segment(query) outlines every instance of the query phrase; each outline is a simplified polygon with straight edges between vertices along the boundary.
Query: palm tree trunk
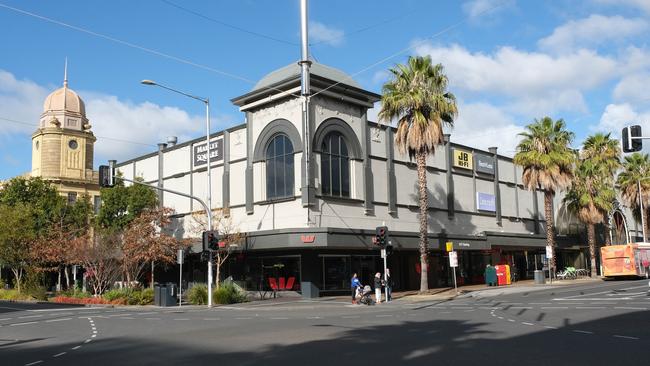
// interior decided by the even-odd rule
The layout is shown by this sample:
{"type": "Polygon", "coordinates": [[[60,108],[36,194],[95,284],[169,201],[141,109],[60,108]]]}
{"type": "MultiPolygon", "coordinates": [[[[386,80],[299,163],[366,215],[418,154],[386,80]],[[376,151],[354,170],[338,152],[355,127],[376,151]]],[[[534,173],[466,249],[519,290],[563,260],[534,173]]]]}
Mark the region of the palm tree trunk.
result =
{"type": "Polygon", "coordinates": [[[547,240],[547,245],[551,246],[552,252],[552,257],[549,264],[550,264],[551,272],[555,274],[556,266],[556,255],[554,235],[554,218],[552,208],[553,193],[547,190],[544,195],[545,207],[546,236],[547,240]]]}
{"type": "Polygon", "coordinates": [[[426,153],[423,151],[418,151],[416,155],[417,168],[418,174],[419,202],[420,213],[419,216],[420,223],[419,240],[420,262],[421,274],[420,293],[425,292],[429,290],[428,281],[427,255],[428,241],[428,197],[427,188],[426,165],[426,153]]]}
{"type": "Polygon", "coordinates": [[[597,276],[596,258],[595,247],[595,224],[588,224],[587,231],[589,250],[590,254],[591,266],[591,277],[594,278],[597,276]]]}
{"type": "Polygon", "coordinates": [[[650,225],[648,221],[649,216],[648,213],[648,209],[644,207],[643,213],[642,213],[644,216],[644,223],[645,229],[643,232],[643,242],[646,243],[647,241],[647,233],[648,235],[650,225]]]}
{"type": "Polygon", "coordinates": [[[604,242],[606,246],[612,245],[611,238],[611,229],[612,231],[611,225],[609,219],[609,217],[606,217],[604,223],[605,234],[605,238],[604,242]]]}

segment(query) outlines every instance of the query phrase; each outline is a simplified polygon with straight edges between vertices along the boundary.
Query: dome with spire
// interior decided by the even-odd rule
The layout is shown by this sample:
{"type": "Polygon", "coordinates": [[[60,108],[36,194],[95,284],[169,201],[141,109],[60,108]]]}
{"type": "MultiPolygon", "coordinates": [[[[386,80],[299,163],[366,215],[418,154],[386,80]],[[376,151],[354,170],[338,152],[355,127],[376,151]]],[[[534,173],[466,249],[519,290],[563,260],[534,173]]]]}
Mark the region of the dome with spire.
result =
{"type": "Polygon", "coordinates": [[[45,100],[43,107],[43,112],[56,111],[62,111],[81,114],[79,115],[85,116],[85,104],[78,94],[71,89],[67,87],[67,81],[62,88],[56,90],[50,94],[48,96],[45,100]]]}

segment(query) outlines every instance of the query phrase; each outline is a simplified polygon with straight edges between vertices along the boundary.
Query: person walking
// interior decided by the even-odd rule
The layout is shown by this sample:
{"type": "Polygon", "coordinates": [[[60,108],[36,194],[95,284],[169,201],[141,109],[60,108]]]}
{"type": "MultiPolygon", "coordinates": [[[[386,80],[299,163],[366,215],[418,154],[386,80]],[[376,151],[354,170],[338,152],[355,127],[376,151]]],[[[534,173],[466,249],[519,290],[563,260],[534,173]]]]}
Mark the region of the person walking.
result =
{"type": "Polygon", "coordinates": [[[374,280],[374,286],[376,301],[377,304],[381,303],[381,298],[382,282],[381,275],[378,271],[375,275],[374,280]]]}
{"type": "Polygon", "coordinates": [[[352,300],[352,304],[356,304],[357,291],[361,286],[360,280],[358,279],[357,274],[358,273],[354,273],[351,279],[351,284],[352,300]]]}
{"type": "Polygon", "coordinates": [[[386,277],[385,282],[386,292],[387,296],[386,301],[387,302],[392,300],[392,288],[393,286],[390,274],[390,271],[387,267],[386,272],[386,277]]]}

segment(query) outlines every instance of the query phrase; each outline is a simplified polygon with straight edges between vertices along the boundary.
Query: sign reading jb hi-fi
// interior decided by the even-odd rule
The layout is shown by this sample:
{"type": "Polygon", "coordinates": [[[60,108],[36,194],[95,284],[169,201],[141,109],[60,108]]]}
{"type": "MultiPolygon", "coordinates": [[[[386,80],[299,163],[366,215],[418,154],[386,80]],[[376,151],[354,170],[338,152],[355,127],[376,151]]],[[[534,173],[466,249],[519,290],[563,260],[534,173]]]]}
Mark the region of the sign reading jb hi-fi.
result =
{"type": "Polygon", "coordinates": [[[453,162],[453,166],[457,168],[468,169],[470,170],[473,169],[473,157],[471,152],[463,150],[454,149],[453,162]]]}

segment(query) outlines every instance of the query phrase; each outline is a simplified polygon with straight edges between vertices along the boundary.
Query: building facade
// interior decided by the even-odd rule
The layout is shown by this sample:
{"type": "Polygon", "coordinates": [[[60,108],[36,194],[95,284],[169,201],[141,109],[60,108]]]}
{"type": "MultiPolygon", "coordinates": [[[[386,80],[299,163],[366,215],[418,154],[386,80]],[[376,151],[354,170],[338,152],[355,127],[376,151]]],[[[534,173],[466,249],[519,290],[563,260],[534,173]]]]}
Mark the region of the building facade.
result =
{"type": "MultiPolygon", "coordinates": [[[[395,128],[368,120],[368,111],[381,96],[367,91],[341,71],[314,62],[311,67],[311,95],[307,104],[300,94],[300,66],[293,64],[268,74],[248,93],[231,100],[245,114],[245,123],[211,135],[212,193],[213,208],[228,216],[237,230],[245,234],[245,240],[226,265],[223,273],[252,290],[263,290],[274,286],[282,289],[301,290],[301,286],[312,286],[326,293],[349,291],[349,279],[353,272],[359,273],[362,283],[369,283],[373,274],[384,269],[380,252],[372,242],[376,227],[386,224],[390,231],[390,240],[395,250],[387,262],[398,289],[419,289],[418,220],[418,192],[416,164],[394,147],[395,128]]],[[[485,151],[449,142],[449,137],[428,160],[429,220],[429,282],[431,287],[451,285],[451,278],[446,243],[450,241],[459,253],[459,284],[482,282],[486,264],[511,264],[520,278],[531,277],[533,270],[545,268],[545,225],[543,191],[526,191],[521,182],[522,169],[494,148],[485,151]]],[[[125,178],[142,177],[145,182],[204,198],[206,194],[206,151],[205,137],[174,145],[159,145],[159,151],[118,163],[118,169],[125,178]]],[[[197,238],[194,252],[201,252],[201,247],[194,217],[201,212],[201,206],[187,198],[164,192],[161,202],[177,212],[177,235],[197,238]]],[[[572,219],[567,217],[558,228],[559,263],[586,268],[584,240],[571,227],[572,219]]],[[[205,281],[204,265],[196,255],[185,277],[195,281],[205,281]]],[[[562,212],[562,196],[557,196],[554,203],[555,212],[562,212]]]]}

